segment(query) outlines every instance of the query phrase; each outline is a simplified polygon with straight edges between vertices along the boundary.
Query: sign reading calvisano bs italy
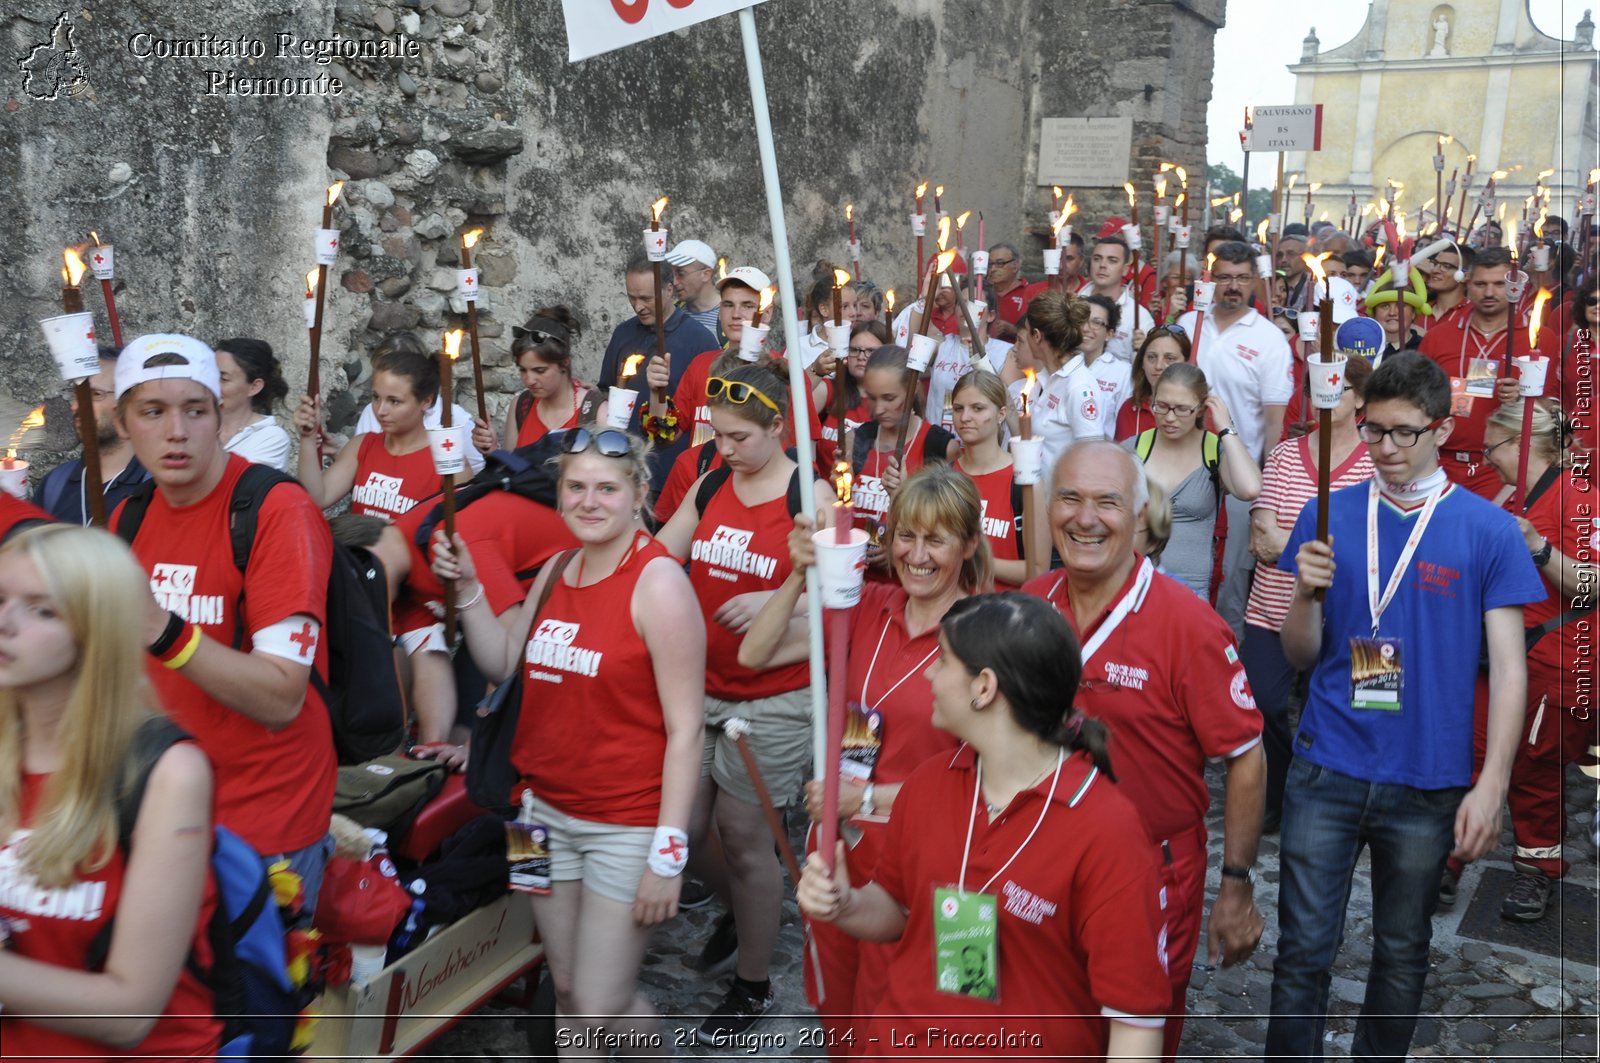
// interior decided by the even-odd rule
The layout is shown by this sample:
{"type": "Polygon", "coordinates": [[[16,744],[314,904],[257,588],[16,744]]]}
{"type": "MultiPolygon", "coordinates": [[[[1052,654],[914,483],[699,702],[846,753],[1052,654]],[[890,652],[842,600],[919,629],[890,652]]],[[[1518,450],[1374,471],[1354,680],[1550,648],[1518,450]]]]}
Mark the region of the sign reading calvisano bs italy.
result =
{"type": "Polygon", "coordinates": [[[764,2],[764,0],[562,0],[569,41],[569,61],[575,62],[672,32],[764,2]]]}
{"type": "Polygon", "coordinates": [[[1301,105],[1269,106],[1252,107],[1250,111],[1253,120],[1245,150],[1253,152],[1318,151],[1321,146],[1323,104],[1301,105]]]}

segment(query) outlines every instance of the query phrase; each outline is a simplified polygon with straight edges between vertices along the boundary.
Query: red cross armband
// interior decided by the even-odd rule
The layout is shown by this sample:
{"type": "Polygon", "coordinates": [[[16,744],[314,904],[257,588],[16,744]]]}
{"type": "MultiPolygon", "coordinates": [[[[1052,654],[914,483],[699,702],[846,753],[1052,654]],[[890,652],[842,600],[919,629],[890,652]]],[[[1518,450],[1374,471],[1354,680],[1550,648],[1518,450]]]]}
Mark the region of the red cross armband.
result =
{"type": "Polygon", "coordinates": [[[647,861],[648,868],[663,879],[679,876],[686,867],[688,854],[687,835],[683,830],[668,826],[658,826],[655,831],[647,861]]]}
{"type": "Polygon", "coordinates": [[[295,615],[252,633],[253,652],[264,652],[308,667],[314,664],[320,632],[320,623],[304,615],[295,615]]]}

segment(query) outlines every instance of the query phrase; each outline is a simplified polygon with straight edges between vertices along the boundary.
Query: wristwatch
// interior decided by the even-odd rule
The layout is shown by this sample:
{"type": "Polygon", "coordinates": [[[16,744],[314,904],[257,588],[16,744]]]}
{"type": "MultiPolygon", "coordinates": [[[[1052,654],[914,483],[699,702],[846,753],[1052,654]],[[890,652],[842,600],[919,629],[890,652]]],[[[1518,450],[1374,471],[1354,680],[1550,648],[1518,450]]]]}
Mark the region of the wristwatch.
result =
{"type": "Polygon", "coordinates": [[[865,787],[862,795],[859,813],[863,815],[871,815],[875,814],[875,804],[874,800],[875,786],[872,782],[868,782],[865,787]]]}
{"type": "Polygon", "coordinates": [[[1547,538],[1543,540],[1543,545],[1539,550],[1531,552],[1531,557],[1536,567],[1541,568],[1545,566],[1550,560],[1553,552],[1553,546],[1547,538]]]}
{"type": "Polygon", "coordinates": [[[1255,879],[1253,868],[1249,867],[1237,867],[1224,864],[1221,869],[1221,875],[1226,878],[1241,880],[1253,886],[1255,879]]]}
{"type": "Polygon", "coordinates": [[[1238,434],[1236,428],[1230,425],[1230,426],[1220,429],[1216,434],[1219,440],[1219,442],[1229,436],[1238,434]]]}

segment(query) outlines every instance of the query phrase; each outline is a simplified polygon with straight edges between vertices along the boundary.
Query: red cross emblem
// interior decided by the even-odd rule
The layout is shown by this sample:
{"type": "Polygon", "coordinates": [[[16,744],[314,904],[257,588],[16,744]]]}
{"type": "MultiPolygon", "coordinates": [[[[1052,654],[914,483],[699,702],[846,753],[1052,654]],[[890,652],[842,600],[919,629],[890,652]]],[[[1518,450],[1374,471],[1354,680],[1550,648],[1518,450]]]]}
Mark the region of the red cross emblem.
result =
{"type": "Polygon", "coordinates": [[[328,246],[332,249],[336,249],[338,246],[338,240],[335,236],[335,238],[331,238],[328,242],[328,246]]]}
{"type": "Polygon", "coordinates": [[[467,287],[472,287],[475,282],[475,278],[469,273],[464,279],[464,285],[467,287]]]}
{"type": "Polygon", "coordinates": [[[1341,382],[1341,376],[1336,372],[1329,376],[1328,381],[1330,386],[1338,386],[1341,382]]]}
{"type": "Polygon", "coordinates": [[[668,841],[667,846],[657,851],[661,854],[668,855],[675,863],[685,859],[685,845],[676,838],[671,838],[668,841]]]}
{"type": "Polygon", "coordinates": [[[289,636],[289,640],[299,645],[299,655],[304,659],[315,645],[316,640],[312,632],[310,621],[304,623],[301,630],[289,636]]]}
{"type": "Polygon", "coordinates": [[[167,572],[163,571],[158,574],[151,577],[151,582],[157,584],[163,584],[169,581],[169,576],[167,572]]]}
{"type": "Polygon", "coordinates": [[[85,332],[85,338],[90,341],[95,341],[95,334],[93,328],[91,327],[85,332]]]}
{"type": "Polygon", "coordinates": [[[439,444],[441,449],[443,449],[448,455],[456,446],[451,438],[447,437],[439,444]]]}
{"type": "Polygon", "coordinates": [[[93,260],[96,265],[102,264],[104,261],[104,257],[100,253],[96,253],[93,257],[93,260]]]}

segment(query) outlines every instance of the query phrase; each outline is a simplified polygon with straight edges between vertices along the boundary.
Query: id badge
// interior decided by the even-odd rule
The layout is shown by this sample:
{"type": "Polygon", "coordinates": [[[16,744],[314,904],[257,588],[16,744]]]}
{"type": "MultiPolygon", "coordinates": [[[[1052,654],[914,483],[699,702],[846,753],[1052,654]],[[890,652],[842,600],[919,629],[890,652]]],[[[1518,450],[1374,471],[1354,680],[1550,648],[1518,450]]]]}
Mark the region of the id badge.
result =
{"type": "Polygon", "coordinates": [[[517,820],[506,823],[506,844],[509,869],[509,886],[512,891],[548,896],[551,892],[551,865],[548,830],[544,825],[517,820]]]}
{"type": "Polygon", "coordinates": [[[935,984],[939,992],[992,1002],[998,1002],[998,910],[995,896],[984,893],[964,893],[953,887],[935,887],[933,917],[935,984]]]}
{"type": "Polygon", "coordinates": [[[873,778],[882,745],[883,715],[877,710],[867,710],[859,703],[849,703],[841,753],[840,776],[865,783],[873,778]]]}
{"type": "Polygon", "coordinates": [[[1399,712],[1402,706],[1403,678],[1402,644],[1400,638],[1364,638],[1357,637],[1350,640],[1351,669],[1351,705],[1354,709],[1399,712]]]}
{"type": "Polygon", "coordinates": [[[1470,360],[1466,388],[1467,394],[1476,397],[1494,398],[1495,394],[1499,365],[1498,359],[1474,358],[1470,360]]]}
{"type": "Polygon", "coordinates": [[[1450,380],[1451,394],[1451,401],[1450,416],[1455,417],[1470,417],[1472,405],[1472,396],[1467,393],[1467,382],[1465,378],[1452,376],[1450,380]]]}

